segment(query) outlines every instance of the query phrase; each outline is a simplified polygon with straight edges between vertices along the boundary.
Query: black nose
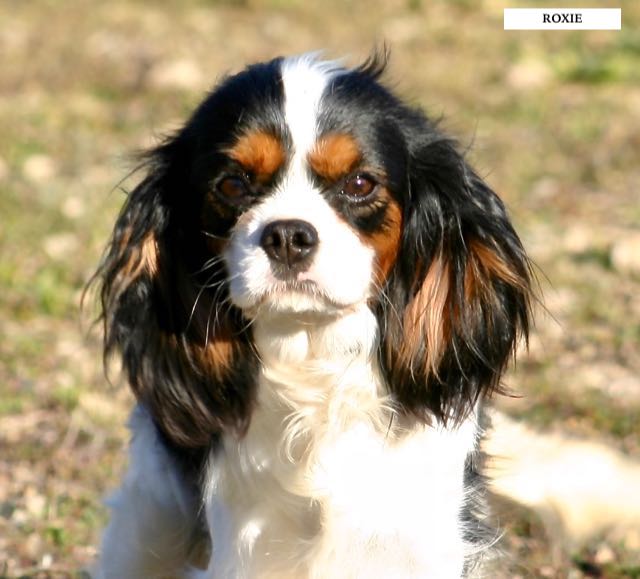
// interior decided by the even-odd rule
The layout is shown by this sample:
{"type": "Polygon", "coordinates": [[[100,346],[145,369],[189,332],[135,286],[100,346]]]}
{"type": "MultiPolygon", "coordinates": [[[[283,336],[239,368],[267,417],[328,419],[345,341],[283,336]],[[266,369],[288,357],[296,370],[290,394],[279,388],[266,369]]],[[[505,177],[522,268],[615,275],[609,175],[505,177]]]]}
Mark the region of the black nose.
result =
{"type": "Polygon", "coordinates": [[[260,240],[260,244],[272,262],[281,266],[285,266],[288,270],[304,271],[310,265],[310,259],[318,246],[318,235],[316,230],[310,223],[299,220],[279,220],[270,223],[265,227],[260,240]]]}

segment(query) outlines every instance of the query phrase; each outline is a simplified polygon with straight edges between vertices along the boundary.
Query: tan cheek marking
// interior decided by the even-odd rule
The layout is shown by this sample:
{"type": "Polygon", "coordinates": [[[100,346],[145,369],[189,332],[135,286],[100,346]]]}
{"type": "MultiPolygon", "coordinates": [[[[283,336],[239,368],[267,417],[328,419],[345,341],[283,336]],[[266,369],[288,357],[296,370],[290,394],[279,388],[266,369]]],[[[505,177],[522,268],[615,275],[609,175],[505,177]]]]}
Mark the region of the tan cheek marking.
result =
{"type": "MultiPolygon", "coordinates": [[[[214,299],[221,299],[214,290],[213,295],[200,294],[198,288],[189,282],[182,279],[182,285],[178,288],[183,300],[184,310],[189,317],[189,322],[184,324],[187,330],[185,334],[188,343],[189,355],[198,368],[201,368],[204,375],[211,375],[221,379],[232,364],[235,352],[235,335],[225,314],[218,317],[218,309],[220,305],[213,302],[214,299]],[[197,302],[197,308],[192,305],[197,302]]],[[[177,341],[175,347],[182,347],[177,341]]]]}
{"type": "Polygon", "coordinates": [[[362,154],[359,147],[354,139],[349,135],[336,133],[327,135],[320,138],[313,149],[309,154],[308,161],[314,172],[324,178],[330,181],[335,181],[349,174],[362,159],[362,154]]]}
{"type": "MultiPolygon", "coordinates": [[[[218,379],[222,379],[226,371],[230,368],[233,361],[234,351],[234,345],[230,338],[230,332],[221,333],[221,335],[211,338],[205,343],[194,342],[189,339],[189,350],[188,355],[191,359],[190,362],[195,364],[206,375],[211,375],[218,379]]],[[[185,351],[184,346],[177,338],[175,334],[161,333],[161,338],[163,342],[162,346],[164,350],[172,352],[173,356],[179,357],[184,356],[185,351]]]]}
{"type": "Polygon", "coordinates": [[[219,334],[209,340],[204,348],[201,352],[203,366],[208,368],[215,377],[221,379],[230,367],[232,363],[234,352],[234,345],[229,332],[220,331],[219,334]]]}
{"type": "Polygon", "coordinates": [[[383,228],[367,238],[368,243],[374,250],[376,258],[376,282],[382,286],[395,262],[399,250],[403,220],[401,208],[384,188],[380,193],[381,197],[386,197],[388,200],[383,228]]]}
{"type": "Polygon", "coordinates": [[[280,140],[273,135],[262,131],[256,131],[241,136],[234,146],[224,152],[240,164],[260,182],[266,182],[270,180],[278,169],[283,165],[285,158],[284,148],[280,140]]]}

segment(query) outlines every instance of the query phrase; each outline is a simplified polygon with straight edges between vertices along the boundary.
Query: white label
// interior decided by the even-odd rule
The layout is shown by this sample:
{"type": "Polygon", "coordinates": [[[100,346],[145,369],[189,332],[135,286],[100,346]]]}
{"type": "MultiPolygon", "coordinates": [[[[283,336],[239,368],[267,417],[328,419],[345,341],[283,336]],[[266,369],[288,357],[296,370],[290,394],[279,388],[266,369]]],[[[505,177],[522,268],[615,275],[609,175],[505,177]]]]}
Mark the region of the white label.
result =
{"type": "Polygon", "coordinates": [[[504,8],[504,30],[621,30],[621,8],[612,9],[568,8],[538,8],[532,9],[504,8]]]}

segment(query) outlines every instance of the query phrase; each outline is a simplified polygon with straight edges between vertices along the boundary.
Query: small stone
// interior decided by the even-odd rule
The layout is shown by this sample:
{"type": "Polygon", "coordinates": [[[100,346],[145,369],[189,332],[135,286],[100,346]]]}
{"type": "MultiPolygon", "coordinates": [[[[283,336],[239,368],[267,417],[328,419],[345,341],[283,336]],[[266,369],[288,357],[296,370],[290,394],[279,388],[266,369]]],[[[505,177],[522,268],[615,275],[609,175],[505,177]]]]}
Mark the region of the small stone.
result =
{"type": "Polygon", "coordinates": [[[44,513],[47,502],[45,496],[39,493],[30,486],[25,493],[24,500],[25,508],[30,515],[35,518],[40,518],[44,513]]]}
{"type": "Polygon", "coordinates": [[[27,511],[21,508],[18,508],[13,511],[11,518],[12,522],[17,525],[24,525],[29,521],[29,517],[27,511]]]}
{"type": "Polygon", "coordinates": [[[574,254],[580,254],[585,252],[591,248],[593,244],[593,233],[592,229],[580,224],[576,224],[569,227],[563,237],[563,245],[568,252],[574,254]]]}
{"type": "Polygon", "coordinates": [[[62,212],[67,218],[72,219],[76,219],[83,216],[85,212],[85,207],[84,203],[80,197],[76,196],[71,196],[66,199],[63,203],[62,208],[62,212]]]}
{"type": "Polygon", "coordinates": [[[43,248],[49,257],[56,259],[68,258],[73,255],[78,246],[78,242],[76,237],[73,233],[66,232],[48,235],[43,242],[43,248]]]}
{"type": "Polygon", "coordinates": [[[24,162],[22,168],[23,175],[30,181],[36,183],[43,183],[56,176],[58,170],[56,162],[51,156],[44,154],[35,154],[28,157],[24,162]]]}
{"type": "Polygon", "coordinates": [[[53,563],[53,556],[49,553],[45,553],[42,557],[40,565],[43,569],[50,569],[53,563]]]}
{"type": "Polygon", "coordinates": [[[624,237],[615,243],[611,251],[611,262],[616,271],[626,274],[640,275],[640,232],[635,232],[624,237]]]}
{"type": "Polygon", "coordinates": [[[193,61],[185,59],[180,59],[169,61],[161,62],[152,68],[149,75],[149,81],[150,85],[156,88],[187,90],[199,90],[203,85],[203,75],[201,70],[193,61]]]}
{"type": "Polygon", "coordinates": [[[543,61],[536,59],[530,59],[517,63],[511,67],[507,75],[507,81],[513,88],[525,90],[542,87],[549,83],[551,76],[551,72],[549,68],[543,61]]]}
{"type": "Polygon", "coordinates": [[[604,565],[612,563],[616,560],[616,554],[610,546],[606,544],[601,544],[598,548],[595,554],[594,559],[595,562],[600,565],[604,565]]]}

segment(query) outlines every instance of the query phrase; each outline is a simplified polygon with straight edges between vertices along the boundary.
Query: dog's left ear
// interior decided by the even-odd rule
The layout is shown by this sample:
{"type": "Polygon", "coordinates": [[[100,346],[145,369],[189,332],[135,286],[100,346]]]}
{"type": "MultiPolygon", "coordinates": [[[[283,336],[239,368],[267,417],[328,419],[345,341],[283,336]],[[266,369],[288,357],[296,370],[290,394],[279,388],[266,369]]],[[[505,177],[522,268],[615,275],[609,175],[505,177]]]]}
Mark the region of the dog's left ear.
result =
{"type": "Polygon", "coordinates": [[[531,267],[523,247],[508,218],[503,203],[466,163],[452,141],[445,138],[436,138],[416,146],[411,153],[408,200],[405,205],[403,236],[396,264],[387,282],[385,295],[390,299],[380,304],[381,332],[380,362],[387,379],[389,388],[403,411],[429,422],[434,417],[444,423],[461,421],[472,410],[478,398],[500,388],[500,377],[520,335],[527,339],[530,319],[531,267]]]}

